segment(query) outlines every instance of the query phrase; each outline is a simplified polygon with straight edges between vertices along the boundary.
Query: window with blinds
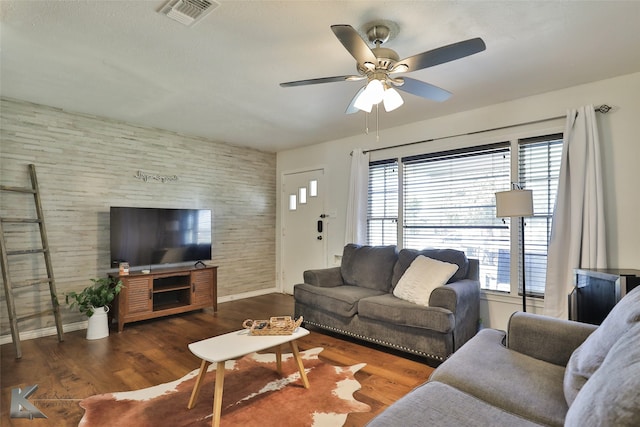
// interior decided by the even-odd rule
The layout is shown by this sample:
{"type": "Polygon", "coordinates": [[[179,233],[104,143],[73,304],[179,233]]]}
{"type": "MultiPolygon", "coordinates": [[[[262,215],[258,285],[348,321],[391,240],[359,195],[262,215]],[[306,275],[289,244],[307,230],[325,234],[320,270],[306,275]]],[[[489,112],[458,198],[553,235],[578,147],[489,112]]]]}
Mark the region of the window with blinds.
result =
{"type": "MultiPolygon", "coordinates": [[[[530,218],[525,218],[525,270],[528,295],[543,296],[546,282],[547,248],[551,231],[552,216],[557,190],[562,151],[563,139],[562,133],[541,137],[518,140],[518,176],[520,184],[526,189],[532,190],[534,206],[534,216],[530,218]]],[[[521,270],[522,266],[518,263],[519,272],[518,277],[522,277],[521,270]]],[[[521,282],[518,287],[521,293],[521,282]]]]}
{"type": "Polygon", "coordinates": [[[398,205],[398,163],[396,159],[392,159],[370,163],[369,172],[368,215],[367,219],[368,235],[368,245],[397,245],[398,205]]]}
{"type": "Polygon", "coordinates": [[[510,188],[510,144],[506,142],[465,149],[403,158],[403,247],[419,249],[426,248],[450,248],[464,251],[468,257],[480,259],[481,283],[483,289],[509,292],[509,226],[495,216],[495,192],[510,188]],[[506,268],[507,280],[501,282],[498,277],[500,267],[506,268]],[[507,264],[501,265],[505,255],[507,264]]]}
{"type": "Polygon", "coordinates": [[[562,133],[546,136],[402,158],[400,164],[394,159],[370,163],[369,189],[368,228],[370,245],[396,245],[406,248],[450,248],[462,250],[470,257],[480,260],[480,280],[482,289],[500,292],[521,294],[521,256],[511,257],[511,236],[518,241],[516,254],[521,254],[519,221],[495,217],[495,192],[511,189],[511,181],[518,181],[522,188],[533,190],[534,216],[525,220],[525,268],[528,295],[544,296],[548,242],[557,188],[562,150],[562,133]],[[511,171],[511,144],[517,152],[517,171],[511,171]],[[398,222],[403,225],[399,231],[398,222]],[[399,165],[402,175],[400,181],[399,165]]]}

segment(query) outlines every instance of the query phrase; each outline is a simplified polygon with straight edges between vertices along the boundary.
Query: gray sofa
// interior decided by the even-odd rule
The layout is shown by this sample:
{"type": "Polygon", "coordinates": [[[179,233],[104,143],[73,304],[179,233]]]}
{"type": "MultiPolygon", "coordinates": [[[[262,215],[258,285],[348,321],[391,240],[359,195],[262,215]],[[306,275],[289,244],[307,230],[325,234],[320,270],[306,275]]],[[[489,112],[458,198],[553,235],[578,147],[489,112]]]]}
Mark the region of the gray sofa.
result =
{"type": "Polygon", "coordinates": [[[368,427],[395,426],[536,426],[540,425],[577,427],[640,426],[640,286],[632,291],[618,303],[599,327],[592,325],[523,313],[515,313],[510,320],[507,332],[489,329],[481,331],[463,347],[436,369],[428,381],[393,404],[370,422],[368,427]]]}
{"type": "Polygon", "coordinates": [[[351,244],[344,247],[341,267],[304,271],[304,283],[294,285],[295,317],[304,316],[304,325],[311,325],[403,351],[442,361],[477,333],[479,320],[479,299],[478,260],[468,259],[463,252],[449,249],[414,250],[404,249],[398,252],[395,246],[362,246],[351,244]],[[413,303],[393,295],[394,288],[412,263],[419,255],[457,265],[458,269],[445,285],[438,287],[431,292],[427,306],[413,303]]]}

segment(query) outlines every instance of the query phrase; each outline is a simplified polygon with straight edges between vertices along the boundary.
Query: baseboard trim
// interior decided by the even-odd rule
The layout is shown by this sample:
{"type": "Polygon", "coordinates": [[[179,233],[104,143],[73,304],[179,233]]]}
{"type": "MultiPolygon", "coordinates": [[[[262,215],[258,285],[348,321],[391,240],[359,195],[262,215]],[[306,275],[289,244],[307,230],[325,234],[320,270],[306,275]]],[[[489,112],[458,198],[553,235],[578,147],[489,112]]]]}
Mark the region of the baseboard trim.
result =
{"type": "MultiPolygon", "coordinates": [[[[264,289],[237,294],[220,297],[218,299],[218,303],[226,302],[274,293],[278,293],[280,292],[275,286],[274,288],[264,289]]],[[[56,335],[58,330],[53,326],[22,332],[20,334],[20,340],[23,341],[49,336],[56,335]]],[[[63,324],[63,330],[65,333],[79,330],[86,329],[88,322],[84,321],[67,324],[63,324]]],[[[0,345],[12,343],[12,338],[10,334],[0,336],[0,345]]]]}
{"type": "Polygon", "coordinates": [[[230,302],[231,301],[259,296],[264,295],[275,293],[282,293],[275,286],[274,288],[264,289],[237,294],[229,295],[221,297],[218,297],[218,303],[230,302]]]}
{"type": "MultiPolygon", "coordinates": [[[[57,335],[57,330],[55,326],[50,326],[52,327],[48,327],[22,332],[20,334],[20,340],[24,341],[48,336],[57,335]]],[[[88,322],[86,321],[82,321],[80,322],[71,323],[67,324],[63,324],[63,329],[64,333],[79,330],[86,329],[88,322]]],[[[12,343],[12,338],[10,334],[0,336],[0,345],[12,343]]]]}

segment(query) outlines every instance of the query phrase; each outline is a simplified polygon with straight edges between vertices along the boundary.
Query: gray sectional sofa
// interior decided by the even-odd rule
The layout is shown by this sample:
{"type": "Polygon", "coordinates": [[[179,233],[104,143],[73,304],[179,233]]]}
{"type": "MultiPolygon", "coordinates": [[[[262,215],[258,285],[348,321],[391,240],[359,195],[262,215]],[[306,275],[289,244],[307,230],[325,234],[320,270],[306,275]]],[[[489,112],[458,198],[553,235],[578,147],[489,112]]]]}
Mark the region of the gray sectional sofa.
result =
{"type": "Polygon", "coordinates": [[[618,303],[599,327],[591,325],[525,313],[515,313],[511,318],[506,332],[490,329],[483,330],[435,370],[429,380],[393,404],[370,422],[369,427],[401,426],[405,427],[428,426],[558,426],[577,427],[640,426],[640,287],[636,287],[618,303]]]}
{"type": "Polygon", "coordinates": [[[294,285],[295,317],[304,316],[304,325],[311,325],[385,346],[434,359],[438,363],[444,360],[477,333],[479,321],[479,302],[478,261],[467,258],[463,252],[449,249],[414,250],[404,249],[398,251],[395,246],[362,246],[351,244],[344,247],[341,267],[304,271],[304,283],[294,285]],[[446,285],[438,287],[431,292],[427,307],[394,296],[393,292],[401,277],[419,255],[459,266],[446,285]]]}

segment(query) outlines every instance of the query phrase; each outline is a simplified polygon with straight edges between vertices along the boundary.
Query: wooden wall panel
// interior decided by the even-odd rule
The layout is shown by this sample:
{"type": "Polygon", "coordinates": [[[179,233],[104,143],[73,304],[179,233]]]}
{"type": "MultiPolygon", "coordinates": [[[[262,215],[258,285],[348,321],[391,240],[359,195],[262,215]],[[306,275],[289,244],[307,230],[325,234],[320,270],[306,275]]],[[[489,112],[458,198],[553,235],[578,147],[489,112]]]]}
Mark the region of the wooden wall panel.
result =
{"type": "MultiPolygon", "coordinates": [[[[104,276],[109,268],[109,206],[128,206],[180,208],[210,208],[213,212],[213,265],[218,265],[218,295],[226,296],[275,287],[276,155],[162,130],[142,127],[112,120],[9,99],[0,99],[1,132],[0,137],[0,181],[3,185],[26,186],[30,184],[27,165],[33,162],[36,166],[59,296],[71,290],[79,290],[90,284],[89,278],[104,276]],[[150,175],[177,176],[179,180],[162,183],[151,179],[146,182],[135,177],[139,171],[150,175]]],[[[0,203],[0,216],[35,216],[32,197],[2,192],[0,203]]],[[[44,271],[42,257],[24,256],[12,263],[11,278],[31,277],[35,271],[44,271]]],[[[25,314],[47,305],[47,291],[38,292],[21,292],[17,299],[18,311],[25,314]]],[[[37,233],[19,233],[14,225],[7,230],[10,247],[31,247],[39,242],[37,233]]],[[[3,291],[0,306],[0,335],[10,333],[3,291]]],[[[53,326],[51,318],[21,324],[21,331],[53,326]]],[[[63,304],[63,323],[78,321],[82,318],[63,304]]]]}

